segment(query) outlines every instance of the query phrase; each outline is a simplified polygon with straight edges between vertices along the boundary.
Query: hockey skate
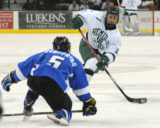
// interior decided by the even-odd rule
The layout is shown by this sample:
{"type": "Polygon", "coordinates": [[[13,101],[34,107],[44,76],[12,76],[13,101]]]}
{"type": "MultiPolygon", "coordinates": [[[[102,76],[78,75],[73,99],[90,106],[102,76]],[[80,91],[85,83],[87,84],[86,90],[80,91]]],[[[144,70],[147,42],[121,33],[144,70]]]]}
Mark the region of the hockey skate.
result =
{"type": "Polygon", "coordinates": [[[24,115],[23,121],[26,121],[27,120],[32,116],[33,112],[33,108],[31,106],[27,107],[29,106],[25,106],[23,111],[24,115]]]}
{"type": "Polygon", "coordinates": [[[67,126],[69,125],[69,119],[70,121],[72,114],[71,116],[71,112],[64,110],[59,110],[57,111],[55,112],[57,113],[48,114],[47,117],[56,123],[59,124],[67,126]]]}
{"type": "Polygon", "coordinates": [[[26,121],[27,120],[32,116],[33,112],[32,103],[33,101],[27,99],[25,104],[24,107],[24,111],[23,109],[24,116],[23,121],[26,121]]]}

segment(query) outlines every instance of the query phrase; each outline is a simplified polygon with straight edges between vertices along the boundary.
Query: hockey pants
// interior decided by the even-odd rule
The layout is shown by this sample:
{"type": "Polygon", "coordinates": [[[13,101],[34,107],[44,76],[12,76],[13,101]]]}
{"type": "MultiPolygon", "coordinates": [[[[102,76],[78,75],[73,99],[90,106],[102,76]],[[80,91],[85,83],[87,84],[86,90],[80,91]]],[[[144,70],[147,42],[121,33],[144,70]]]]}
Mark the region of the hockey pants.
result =
{"type": "Polygon", "coordinates": [[[54,80],[48,77],[42,76],[29,76],[28,79],[27,83],[30,88],[34,91],[42,96],[46,101],[53,111],[56,111],[61,109],[65,109],[71,111],[72,107],[72,102],[70,98],[67,93],[64,93],[54,80]]]}

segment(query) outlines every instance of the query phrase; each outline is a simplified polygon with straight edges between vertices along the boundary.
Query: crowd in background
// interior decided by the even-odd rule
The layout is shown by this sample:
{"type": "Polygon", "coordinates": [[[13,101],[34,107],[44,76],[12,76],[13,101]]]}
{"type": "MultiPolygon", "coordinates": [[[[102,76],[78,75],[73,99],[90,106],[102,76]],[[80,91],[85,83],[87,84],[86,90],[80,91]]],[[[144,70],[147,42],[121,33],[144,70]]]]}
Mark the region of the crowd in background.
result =
{"type": "Polygon", "coordinates": [[[84,9],[88,9],[88,8],[96,10],[105,10],[107,5],[117,5],[117,0],[26,0],[28,1],[24,4],[23,9],[26,10],[65,10],[76,11],[84,9]]]}
{"type": "MultiPolygon", "coordinates": [[[[15,3],[21,3],[23,1],[25,2],[21,5],[21,9],[24,10],[65,10],[76,11],[84,9],[88,9],[101,10],[106,10],[106,7],[109,5],[118,5],[117,0],[11,0],[15,3]]],[[[155,10],[160,10],[160,0],[153,0],[154,2],[155,10]]],[[[11,1],[9,0],[1,0],[0,5],[1,6],[4,1],[11,1]]],[[[123,0],[119,0],[121,4],[121,2],[123,0]]],[[[141,1],[145,1],[147,0],[143,0],[141,1]]]]}
{"type": "MultiPolygon", "coordinates": [[[[27,9],[32,7],[31,11],[32,10],[63,10],[76,11],[84,9],[88,9],[89,7],[89,9],[100,10],[106,10],[107,6],[110,5],[118,5],[117,0],[27,0],[27,1],[23,7],[24,10],[29,10],[27,9]]],[[[160,0],[154,0],[154,5],[156,10],[160,10],[160,0]]],[[[119,0],[120,4],[122,0],[119,0]]],[[[145,1],[147,0],[143,0],[141,1],[145,1]]]]}
{"type": "Polygon", "coordinates": [[[160,10],[160,0],[154,0],[154,5],[156,10],[160,10]]]}

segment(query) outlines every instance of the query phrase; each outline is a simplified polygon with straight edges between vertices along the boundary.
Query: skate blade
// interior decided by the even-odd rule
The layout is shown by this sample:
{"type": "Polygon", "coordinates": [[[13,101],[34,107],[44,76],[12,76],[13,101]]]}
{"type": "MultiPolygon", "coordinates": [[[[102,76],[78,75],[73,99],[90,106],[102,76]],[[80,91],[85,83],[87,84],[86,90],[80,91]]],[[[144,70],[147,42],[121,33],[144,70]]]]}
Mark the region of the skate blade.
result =
{"type": "Polygon", "coordinates": [[[30,120],[28,119],[32,116],[24,116],[23,119],[24,122],[30,120]]]}
{"type": "Polygon", "coordinates": [[[68,126],[69,123],[67,119],[63,118],[59,119],[60,118],[55,118],[57,117],[53,114],[48,114],[47,117],[56,123],[59,124],[66,126],[68,126]]]}

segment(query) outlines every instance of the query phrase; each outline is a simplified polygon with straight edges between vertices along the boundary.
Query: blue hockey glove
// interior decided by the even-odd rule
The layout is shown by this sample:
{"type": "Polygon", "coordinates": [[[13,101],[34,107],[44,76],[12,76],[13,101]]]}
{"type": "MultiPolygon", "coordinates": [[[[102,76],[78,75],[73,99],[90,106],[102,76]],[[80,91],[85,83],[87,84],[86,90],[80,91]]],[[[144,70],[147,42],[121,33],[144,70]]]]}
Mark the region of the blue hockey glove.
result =
{"type": "Polygon", "coordinates": [[[13,71],[7,75],[2,81],[1,84],[4,90],[9,92],[10,91],[10,87],[13,83],[17,83],[17,80],[16,82],[13,75],[14,73],[14,71],[13,71]]]}
{"type": "Polygon", "coordinates": [[[96,65],[97,65],[97,70],[99,70],[104,71],[105,69],[105,67],[107,67],[109,62],[109,58],[107,56],[103,55],[99,61],[96,65]]]}
{"type": "Polygon", "coordinates": [[[95,115],[97,111],[97,109],[95,105],[96,103],[95,99],[92,97],[91,98],[83,102],[83,109],[82,107],[83,112],[83,116],[86,116],[95,115]]]}
{"type": "Polygon", "coordinates": [[[72,28],[77,29],[79,29],[82,25],[83,27],[83,22],[79,15],[75,16],[72,20],[72,28]]]}

